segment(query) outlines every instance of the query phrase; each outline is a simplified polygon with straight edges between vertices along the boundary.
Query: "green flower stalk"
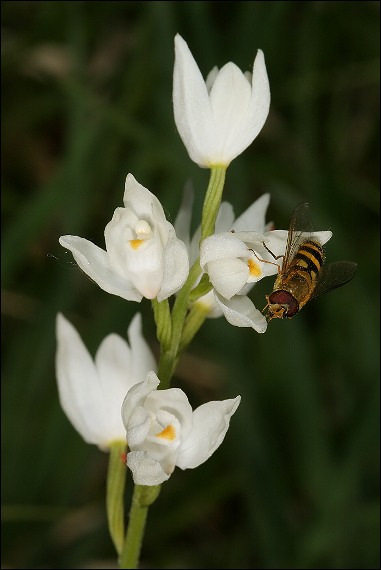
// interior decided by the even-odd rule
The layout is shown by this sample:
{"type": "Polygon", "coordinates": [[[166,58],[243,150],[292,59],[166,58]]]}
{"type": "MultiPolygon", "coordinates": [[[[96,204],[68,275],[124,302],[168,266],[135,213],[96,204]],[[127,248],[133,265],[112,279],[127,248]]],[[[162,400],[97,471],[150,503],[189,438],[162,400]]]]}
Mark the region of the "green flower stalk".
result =
{"type": "Polygon", "coordinates": [[[215,223],[221,202],[226,173],[226,166],[214,166],[211,170],[210,178],[203,206],[201,228],[201,241],[214,233],[215,223]]]}
{"type": "Polygon", "coordinates": [[[161,489],[161,485],[153,486],[149,486],[135,485],[132,500],[130,512],[128,529],[119,563],[119,568],[124,569],[136,569],[138,566],[144,533],[149,506],[157,499],[161,489]]]}
{"type": "Polygon", "coordinates": [[[124,458],[126,450],[126,442],[118,442],[111,443],[107,481],[106,504],[109,531],[118,555],[122,553],[125,535],[124,512],[124,494],[127,469],[124,458]]]}

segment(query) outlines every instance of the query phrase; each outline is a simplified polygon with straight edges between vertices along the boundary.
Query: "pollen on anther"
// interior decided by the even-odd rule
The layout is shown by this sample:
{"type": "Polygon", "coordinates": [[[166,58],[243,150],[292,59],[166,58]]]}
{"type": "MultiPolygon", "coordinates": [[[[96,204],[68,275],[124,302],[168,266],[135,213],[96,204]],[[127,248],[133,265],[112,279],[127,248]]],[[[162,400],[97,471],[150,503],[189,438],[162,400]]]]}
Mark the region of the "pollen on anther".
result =
{"type": "Polygon", "coordinates": [[[170,424],[165,428],[160,432],[161,433],[156,434],[156,437],[168,440],[169,441],[173,441],[176,437],[176,431],[174,427],[170,424]]]}

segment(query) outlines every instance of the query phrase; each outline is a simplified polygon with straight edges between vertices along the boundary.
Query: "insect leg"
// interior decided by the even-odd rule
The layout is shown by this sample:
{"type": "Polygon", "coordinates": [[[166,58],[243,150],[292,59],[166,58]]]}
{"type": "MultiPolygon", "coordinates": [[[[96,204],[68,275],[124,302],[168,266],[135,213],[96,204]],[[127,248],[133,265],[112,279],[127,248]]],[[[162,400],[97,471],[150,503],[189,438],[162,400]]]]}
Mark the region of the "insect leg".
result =
{"type": "MultiPolygon", "coordinates": [[[[247,249],[251,251],[252,251],[255,257],[260,261],[264,263],[272,264],[273,265],[277,265],[275,266],[279,267],[278,264],[267,260],[265,260],[259,257],[253,249],[249,248],[247,249]]],[[[280,257],[282,257],[281,255],[280,257]]]]}
{"type": "Polygon", "coordinates": [[[265,306],[262,310],[261,312],[264,313],[264,312],[269,306],[270,305],[269,301],[269,297],[270,296],[266,295],[266,300],[267,302],[265,306]]]}
{"type": "MultiPolygon", "coordinates": [[[[265,242],[262,242],[262,244],[264,247],[273,258],[277,260],[281,258],[284,258],[284,254],[277,256],[266,246],[265,242]]],[[[272,263],[270,262],[269,262],[267,263],[272,263]]]]}
{"type": "MultiPolygon", "coordinates": [[[[259,257],[253,249],[249,248],[248,249],[253,252],[254,256],[260,261],[264,263],[271,264],[277,266],[278,272],[279,274],[281,269],[280,266],[278,264],[267,260],[265,260],[259,257]]],[[[284,256],[277,256],[279,257],[272,256],[276,259],[277,259],[284,256]]],[[[273,255],[271,252],[270,253],[273,255]]]]}

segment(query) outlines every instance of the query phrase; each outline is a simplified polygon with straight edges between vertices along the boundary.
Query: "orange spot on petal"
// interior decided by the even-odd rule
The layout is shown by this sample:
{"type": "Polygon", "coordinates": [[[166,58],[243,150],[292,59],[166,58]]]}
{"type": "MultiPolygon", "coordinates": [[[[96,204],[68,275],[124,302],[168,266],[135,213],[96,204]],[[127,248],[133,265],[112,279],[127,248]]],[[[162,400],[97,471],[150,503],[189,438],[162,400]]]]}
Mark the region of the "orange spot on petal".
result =
{"type": "Polygon", "coordinates": [[[139,239],[135,239],[133,240],[129,240],[129,242],[132,248],[135,249],[135,250],[139,248],[143,242],[143,240],[139,239]]]}
{"type": "Polygon", "coordinates": [[[249,271],[251,276],[253,277],[257,277],[261,276],[262,272],[261,268],[260,267],[256,262],[251,259],[249,259],[248,262],[249,271]]]}
{"type": "Polygon", "coordinates": [[[163,431],[155,435],[158,437],[165,439],[169,441],[173,441],[176,437],[176,433],[175,429],[172,425],[168,425],[163,431]]]}
{"type": "Polygon", "coordinates": [[[123,463],[125,463],[127,459],[127,454],[125,453],[121,453],[120,457],[123,463]]]}

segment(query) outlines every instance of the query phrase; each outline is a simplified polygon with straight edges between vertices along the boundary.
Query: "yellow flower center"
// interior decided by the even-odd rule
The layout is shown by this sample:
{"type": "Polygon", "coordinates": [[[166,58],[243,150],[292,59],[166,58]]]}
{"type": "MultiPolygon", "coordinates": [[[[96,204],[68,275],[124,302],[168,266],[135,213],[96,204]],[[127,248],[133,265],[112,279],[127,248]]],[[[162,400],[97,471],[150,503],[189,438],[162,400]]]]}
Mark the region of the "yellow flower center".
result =
{"type": "Polygon", "coordinates": [[[174,440],[176,436],[176,432],[174,427],[170,424],[159,433],[155,436],[161,438],[168,440],[168,441],[172,441],[174,440]]]}
{"type": "Polygon", "coordinates": [[[149,224],[144,220],[139,220],[136,224],[134,229],[136,234],[136,239],[129,240],[129,243],[132,249],[137,250],[143,243],[147,239],[151,238],[152,234],[152,230],[149,224]]]}
{"type": "Polygon", "coordinates": [[[257,277],[261,276],[262,272],[261,268],[254,260],[250,259],[248,261],[249,272],[252,277],[257,277]]]}
{"type": "Polygon", "coordinates": [[[143,240],[139,239],[135,239],[133,240],[129,240],[130,246],[133,248],[131,249],[135,249],[135,250],[139,248],[143,242],[143,240]]]}

